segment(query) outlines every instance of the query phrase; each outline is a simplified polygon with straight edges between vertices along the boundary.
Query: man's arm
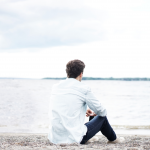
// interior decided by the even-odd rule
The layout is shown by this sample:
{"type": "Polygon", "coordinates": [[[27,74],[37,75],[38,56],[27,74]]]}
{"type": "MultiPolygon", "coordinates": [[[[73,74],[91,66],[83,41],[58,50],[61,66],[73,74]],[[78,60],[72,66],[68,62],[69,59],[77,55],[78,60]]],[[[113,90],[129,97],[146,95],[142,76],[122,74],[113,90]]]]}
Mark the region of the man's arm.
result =
{"type": "Polygon", "coordinates": [[[107,115],[107,111],[106,110],[102,105],[100,102],[94,95],[91,91],[90,89],[87,93],[86,98],[86,102],[88,106],[91,110],[93,110],[96,115],[101,116],[103,117],[107,115]]]}

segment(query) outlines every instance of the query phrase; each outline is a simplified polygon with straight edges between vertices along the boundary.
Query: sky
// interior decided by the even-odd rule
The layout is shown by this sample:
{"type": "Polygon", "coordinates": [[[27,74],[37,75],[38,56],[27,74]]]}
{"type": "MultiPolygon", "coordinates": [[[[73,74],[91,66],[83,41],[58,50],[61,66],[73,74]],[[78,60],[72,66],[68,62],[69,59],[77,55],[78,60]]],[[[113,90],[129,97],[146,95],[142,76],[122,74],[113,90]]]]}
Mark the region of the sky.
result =
{"type": "Polygon", "coordinates": [[[84,76],[89,77],[150,77],[150,0],[70,0],[12,0],[0,0],[0,77],[32,78],[57,77],[65,77],[66,73],[65,71],[67,62],[74,59],[81,59],[85,64],[84,76]]]}

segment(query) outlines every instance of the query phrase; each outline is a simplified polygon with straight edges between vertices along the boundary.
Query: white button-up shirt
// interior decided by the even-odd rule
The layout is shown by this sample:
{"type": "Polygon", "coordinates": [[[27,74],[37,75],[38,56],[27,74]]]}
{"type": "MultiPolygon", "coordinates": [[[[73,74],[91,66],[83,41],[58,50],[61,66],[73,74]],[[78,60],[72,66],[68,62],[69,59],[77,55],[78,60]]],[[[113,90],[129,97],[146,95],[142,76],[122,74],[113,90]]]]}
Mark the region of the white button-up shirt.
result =
{"type": "Polygon", "coordinates": [[[81,142],[83,136],[86,135],[87,129],[87,128],[84,124],[87,107],[87,106],[97,114],[97,115],[102,116],[106,116],[107,112],[105,108],[101,105],[100,101],[95,97],[88,86],[77,80],[73,78],[68,78],[65,80],[63,80],[53,86],[50,99],[50,113],[49,111],[50,119],[50,124],[49,129],[48,138],[51,142],[55,144],[64,143],[80,143],[80,140],[81,142]]]}

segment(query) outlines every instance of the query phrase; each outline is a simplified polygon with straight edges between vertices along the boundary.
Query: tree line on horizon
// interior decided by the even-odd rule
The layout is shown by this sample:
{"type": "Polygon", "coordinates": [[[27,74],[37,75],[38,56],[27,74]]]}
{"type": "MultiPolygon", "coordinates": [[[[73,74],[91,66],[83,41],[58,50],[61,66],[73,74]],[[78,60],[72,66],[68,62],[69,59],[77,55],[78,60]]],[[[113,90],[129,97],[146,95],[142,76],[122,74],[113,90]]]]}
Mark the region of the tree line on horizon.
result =
{"type": "MultiPolygon", "coordinates": [[[[105,78],[91,77],[83,77],[82,80],[116,80],[129,81],[150,81],[150,78],[137,78],[139,77],[135,78],[115,78],[111,77],[109,78],[105,78]]],[[[47,77],[42,79],[58,80],[63,80],[67,78],[65,77],[55,78],[51,77],[47,77]]]]}

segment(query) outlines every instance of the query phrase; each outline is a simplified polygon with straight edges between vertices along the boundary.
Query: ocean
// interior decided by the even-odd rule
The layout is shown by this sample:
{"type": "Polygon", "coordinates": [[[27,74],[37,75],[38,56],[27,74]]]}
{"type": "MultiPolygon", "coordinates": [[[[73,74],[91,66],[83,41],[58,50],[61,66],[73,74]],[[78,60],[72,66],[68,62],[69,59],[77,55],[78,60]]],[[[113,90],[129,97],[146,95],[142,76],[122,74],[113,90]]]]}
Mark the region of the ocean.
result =
{"type": "MultiPolygon", "coordinates": [[[[0,79],[0,132],[15,133],[47,133],[49,124],[48,111],[51,91],[52,85],[60,81],[58,80],[49,80],[15,79],[0,79]]],[[[99,100],[106,108],[108,113],[107,117],[110,123],[114,129],[118,134],[150,134],[150,81],[118,81],[86,80],[81,81],[90,87],[95,95],[99,100]]],[[[85,122],[87,122],[89,118],[85,117],[85,122]]]]}

